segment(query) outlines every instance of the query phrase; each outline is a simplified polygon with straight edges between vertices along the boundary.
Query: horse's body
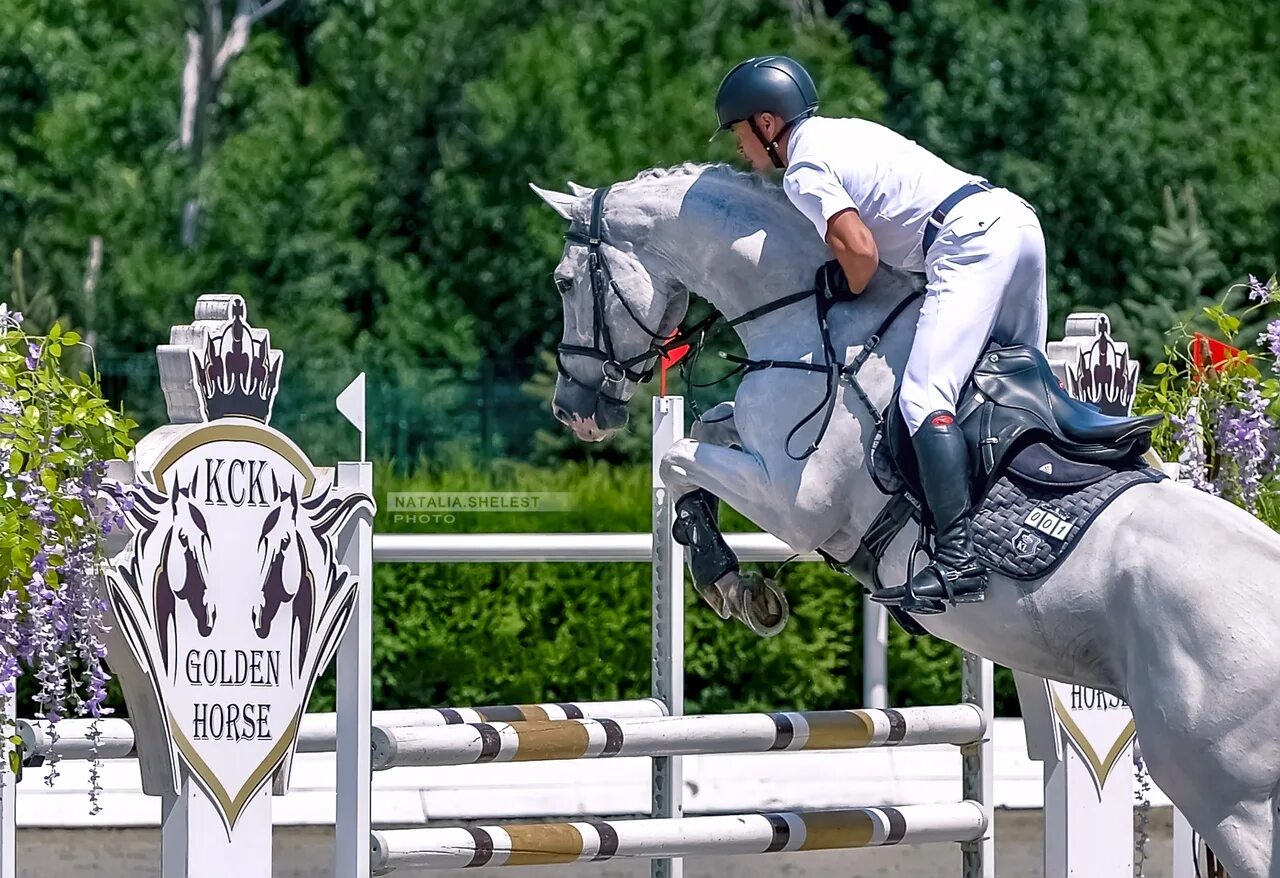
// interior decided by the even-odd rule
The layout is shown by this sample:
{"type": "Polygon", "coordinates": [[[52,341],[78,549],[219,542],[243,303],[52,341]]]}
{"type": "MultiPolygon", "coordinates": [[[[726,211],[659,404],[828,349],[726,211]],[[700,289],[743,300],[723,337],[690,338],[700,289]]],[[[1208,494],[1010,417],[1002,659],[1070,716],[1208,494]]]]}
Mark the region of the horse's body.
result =
{"type": "MultiPolygon", "coordinates": [[[[1124,698],[1133,710],[1142,750],[1153,776],[1227,865],[1233,878],[1280,877],[1280,853],[1274,849],[1277,791],[1280,780],[1280,600],[1280,537],[1242,510],[1184,485],[1168,481],[1133,487],[1104,510],[1067,560],[1050,577],[1026,583],[993,574],[986,601],[918,619],[933,634],[1004,665],[1036,675],[1098,688],[1124,698]]],[[[636,323],[665,335],[685,314],[688,290],[695,290],[730,318],[811,285],[814,268],[830,256],[805,219],[771,186],[721,167],[688,166],[666,172],[650,172],[610,190],[604,217],[601,253],[614,280],[603,315],[619,360],[644,350],[652,340],[636,323]]],[[[783,438],[823,397],[822,374],[770,368],[745,376],[733,403],[723,403],[662,459],[661,476],[676,497],[704,487],[799,552],[820,548],[839,559],[849,558],[885,500],[866,466],[875,422],[849,386],[840,384],[834,415],[816,454],[797,462],[783,448],[783,438]]],[[[823,361],[812,298],[736,327],[751,358],[823,361]]],[[[626,420],[619,406],[592,396],[586,387],[600,384],[600,363],[570,353],[563,360],[573,379],[558,382],[555,411],[583,440],[601,440],[626,420]]],[[[837,355],[850,362],[882,319],[913,288],[913,278],[884,269],[857,302],[834,308],[830,325],[837,355]]],[[[909,351],[918,306],[911,306],[895,324],[860,372],[860,380],[875,406],[887,407],[909,351]]],[[[584,245],[570,242],[556,273],[565,297],[565,343],[593,345],[593,306],[584,245]]],[[[578,228],[587,226],[591,199],[575,187],[576,194],[539,193],[578,228]]],[[[905,572],[913,534],[901,534],[884,559],[886,581],[905,572]]],[[[817,418],[791,440],[797,456],[817,435],[817,418]]]]}

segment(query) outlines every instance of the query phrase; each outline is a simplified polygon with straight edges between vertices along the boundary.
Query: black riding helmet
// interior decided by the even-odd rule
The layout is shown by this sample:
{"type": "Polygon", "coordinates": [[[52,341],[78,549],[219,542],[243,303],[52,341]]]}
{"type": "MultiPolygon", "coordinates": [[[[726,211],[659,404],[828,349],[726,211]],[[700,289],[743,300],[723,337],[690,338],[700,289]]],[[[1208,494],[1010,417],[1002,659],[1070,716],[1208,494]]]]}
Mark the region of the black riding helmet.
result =
{"type": "Polygon", "coordinates": [[[717,132],[728,129],[736,122],[748,120],[755,135],[765,147],[775,165],[780,168],[785,166],[777,152],[777,139],[768,142],[755,124],[754,115],[769,111],[785,120],[778,139],[796,123],[814,113],[818,106],[818,95],[813,80],[803,66],[789,56],[759,56],[741,62],[726,75],[718,90],[715,103],[719,125],[717,132]]]}

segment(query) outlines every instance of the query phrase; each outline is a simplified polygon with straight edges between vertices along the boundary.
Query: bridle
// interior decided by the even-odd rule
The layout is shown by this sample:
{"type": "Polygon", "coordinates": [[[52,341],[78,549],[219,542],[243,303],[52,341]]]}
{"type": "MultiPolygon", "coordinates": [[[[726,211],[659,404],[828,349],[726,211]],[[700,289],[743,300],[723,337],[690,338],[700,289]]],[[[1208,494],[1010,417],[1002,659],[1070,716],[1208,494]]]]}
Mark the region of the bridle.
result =
{"type": "Polygon", "coordinates": [[[584,233],[570,229],[565,235],[566,240],[588,246],[587,262],[593,302],[593,345],[589,346],[560,343],[557,347],[556,365],[558,373],[572,384],[596,394],[599,398],[616,405],[626,405],[626,400],[619,395],[625,388],[626,382],[643,383],[651,378],[659,360],[672,349],[707,329],[719,319],[720,315],[713,312],[692,326],[666,337],[648,327],[636,314],[613,279],[601,249],[604,240],[601,231],[604,203],[610,187],[606,186],[594,191],[588,230],[584,233]],[[652,339],[653,343],[639,354],[622,360],[617,357],[606,318],[607,295],[611,289],[637,327],[652,339]],[[599,361],[603,378],[600,386],[593,386],[575,377],[564,365],[563,354],[583,356],[599,361]]]}
{"type": "Polygon", "coordinates": [[[601,231],[604,203],[610,187],[595,189],[587,233],[568,230],[564,239],[588,246],[588,268],[593,300],[593,346],[560,343],[557,347],[556,365],[558,373],[571,383],[610,403],[625,406],[627,401],[618,395],[628,382],[643,383],[651,377],[659,360],[672,349],[692,339],[699,339],[692,355],[682,363],[688,388],[713,386],[737,374],[772,368],[785,368],[824,373],[828,382],[823,401],[793,428],[785,442],[788,456],[801,461],[815,452],[831,418],[835,402],[835,383],[842,378],[849,382],[876,418],[881,417],[857,381],[857,374],[883,336],[910,303],[922,295],[919,291],[898,304],[866,344],[852,365],[844,368],[836,357],[826,317],[833,302],[829,290],[824,298],[816,298],[816,289],[801,290],[752,309],[724,323],[733,328],[814,296],[826,362],[821,363],[757,360],[721,353],[738,366],[709,384],[693,383],[692,370],[701,350],[705,332],[723,318],[715,310],[688,328],[679,329],[666,337],[646,326],[633,310],[612,277],[600,247],[605,243],[601,231]],[[647,350],[621,361],[616,355],[606,319],[606,298],[611,289],[633,321],[652,341],[647,350]],[[603,379],[598,388],[573,376],[563,363],[563,354],[584,356],[600,362],[603,379]],[[817,415],[824,415],[817,436],[800,457],[790,452],[791,438],[817,415]]]}

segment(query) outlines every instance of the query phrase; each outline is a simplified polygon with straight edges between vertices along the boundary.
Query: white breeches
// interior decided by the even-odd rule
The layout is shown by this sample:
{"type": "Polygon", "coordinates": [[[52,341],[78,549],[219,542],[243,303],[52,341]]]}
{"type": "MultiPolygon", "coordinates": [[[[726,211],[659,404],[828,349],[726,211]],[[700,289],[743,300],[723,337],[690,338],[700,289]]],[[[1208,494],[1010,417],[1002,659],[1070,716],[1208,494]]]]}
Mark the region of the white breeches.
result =
{"type": "Polygon", "coordinates": [[[1043,232],[1035,213],[1014,193],[1000,189],[972,195],[953,208],[927,255],[927,288],[900,393],[900,408],[913,435],[929,414],[940,410],[955,413],[958,397],[989,342],[1034,345],[1044,351],[1047,331],[1046,260],[1043,232]]]}

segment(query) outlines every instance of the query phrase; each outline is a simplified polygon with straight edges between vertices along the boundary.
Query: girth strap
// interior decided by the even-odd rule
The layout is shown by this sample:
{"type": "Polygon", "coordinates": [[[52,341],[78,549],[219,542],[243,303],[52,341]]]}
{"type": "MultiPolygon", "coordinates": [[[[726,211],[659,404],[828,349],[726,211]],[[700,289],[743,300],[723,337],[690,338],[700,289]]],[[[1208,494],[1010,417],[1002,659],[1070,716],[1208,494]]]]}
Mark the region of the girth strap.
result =
{"type": "Polygon", "coordinates": [[[867,572],[873,589],[877,591],[884,589],[879,573],[880,564],[890,545],[906,524],[919,516],[919,505],[912,496],[904,490],[893,495],[877,515],[865,533],[859,546],[849,562],[855,569],[867,572]]]}

